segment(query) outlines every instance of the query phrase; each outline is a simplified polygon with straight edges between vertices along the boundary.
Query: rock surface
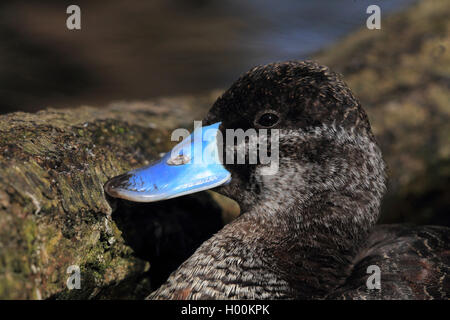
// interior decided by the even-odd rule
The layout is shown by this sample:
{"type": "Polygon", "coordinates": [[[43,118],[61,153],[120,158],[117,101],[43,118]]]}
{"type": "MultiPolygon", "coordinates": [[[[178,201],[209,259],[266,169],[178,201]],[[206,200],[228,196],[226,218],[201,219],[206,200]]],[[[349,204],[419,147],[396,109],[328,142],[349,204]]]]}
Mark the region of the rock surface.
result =
{"type": "MultiPolygon", "coordinates": [[[[0,116],[0,299],[81,298],[136,298],[144,296],[150,289],[148,278],[144,276],[150,264],[136,257],[132,249],[125,243],[122,233],[128,229],[119,230],[111,215],[112,210],[103,192],[103,184],[110,178],[134,167],[145,165],[149,160],[158,159],[160,153],[168,151],[171,146],[167,126],[175,127],[194,116],[191,107],[209,105],[215,97],[200,99],[185,97],[182,102],[175,99],[165,99],[154,103],[116,104],[102,110],[86,107],[73,110],[46,110],[35,114],[21,113],[0,116]],[[80,290],[66,290],[66,280],[72,274],[65,274],[70,265],[77,265],[81,268],[82,285],[80,290]]],[[[220,211],[211,198],[203,196],[200,204],[194,199],[194,205],[203,205],[203,211],[214,210],[220,215],[220,211]]],[[[156,211],[175,211],[176,204],[146,209],[156,211]]],[[[117,217],[121,224],[129,223],[125,217],[117,217]]],[[[147,257],[152,255],[139,252],[141,256],[147,257]]],[[[216,221],[215,230],[220,227],[216,221]]],[[[143,243],[131,242],[138,246],[143,243]]],[[[157,226],[148,232],[156,231],[157,226]]]]}
{"type": "Polygon", "coordinates": [[[382,149],[389,171],[389,188],[382,211],[382,223],[409,222],[424,224],[440,224],[450,226],[450,110],[450,19],[450,6],[448,1],[431,0],[420,2],[404,12],[389,17],[382,22],[381,30],[371,30],[363,29],[352,34],[324,52],[314,57],[320,62],[343,74],[345,80],[358,98],[368,113],[373,129],[382,149]]]}

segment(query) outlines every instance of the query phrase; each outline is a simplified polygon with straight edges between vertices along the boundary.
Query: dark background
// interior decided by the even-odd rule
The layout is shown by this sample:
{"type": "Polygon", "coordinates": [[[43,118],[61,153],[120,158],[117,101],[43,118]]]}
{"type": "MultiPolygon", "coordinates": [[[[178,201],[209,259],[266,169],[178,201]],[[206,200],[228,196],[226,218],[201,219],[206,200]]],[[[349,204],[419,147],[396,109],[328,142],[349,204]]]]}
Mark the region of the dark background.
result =
{"type": "Polygon", "coordinates": [[[16,111],[34,111],[47,107],[75,107],[81,105],[103,106],[114,100],[136,100],[159,96],[200,93],[217,88],[226,88],[242,73],[255,65],[290,59],[303,59],[353,30],[365,26],[367,5],[376,4],[381,6],[383,15],[406,7],[414,0],[321,0],[317,1],[303,0],[272,1],[250,0],[245,1],[235,0],[218,1],[194,0],[64,1],[58,0],[26,1],[0,1],[0,113],[16,111]],[[71,31],[66,28],[66,7],[71,4],[78,4],[81,8],[83,28],[79,31],[71,31]]]}

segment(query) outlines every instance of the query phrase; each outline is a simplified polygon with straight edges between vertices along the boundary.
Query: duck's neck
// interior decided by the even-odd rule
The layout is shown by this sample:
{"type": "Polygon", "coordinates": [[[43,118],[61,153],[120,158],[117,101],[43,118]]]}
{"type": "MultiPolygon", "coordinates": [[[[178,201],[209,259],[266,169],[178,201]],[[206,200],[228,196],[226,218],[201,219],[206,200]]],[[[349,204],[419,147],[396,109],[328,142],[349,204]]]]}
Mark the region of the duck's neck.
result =
{"type": "Polygon", "coordinates": [[[240,238],[249,250],[258,253],[265,268],[269,268],[280,280],[288,284],[294,298],[320,298],[344,282],[349,273],[353,261],[375,221],[371,218],[378,215],[370,210],[379,210],[366,204],[371,202],[364,194],[349,196],[327,192],[315,196],[306,203],[301,205],[289,203],[284,206],[278,206],[264,203],[243,214],[240,218],[233,222],[234,238],[240,238]]]}
{"type": "Polygon", "coordinates": [[[207,241],[175,272],[170,276],[167,282],[152,294],[151,298],[202,299],[300,299],[323,298],[335,288],[344,282],[351,268],[352,261],[374,222],[368,217],[375,216],[371,210],[378,210],[377,205],[373,206],[363,193],[350,196],[329,192],[313,196],[310,200],[300,203],[285,201],[285,206],[268,202],[261,202],[229,224],[207,241]]]}

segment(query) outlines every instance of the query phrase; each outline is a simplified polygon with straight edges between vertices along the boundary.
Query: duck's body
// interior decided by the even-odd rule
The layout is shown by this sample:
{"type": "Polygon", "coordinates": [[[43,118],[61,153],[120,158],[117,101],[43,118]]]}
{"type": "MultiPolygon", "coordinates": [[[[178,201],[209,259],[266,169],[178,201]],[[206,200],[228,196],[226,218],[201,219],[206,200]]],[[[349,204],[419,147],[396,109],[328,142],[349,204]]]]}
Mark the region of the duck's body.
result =
{"type": "MultiPolygon", "coordinates": [[[[309,272],[297,266],[288,265],[280,268],[277,264],[284,260],[292,261],[296,256],[285,256],[273,255],[274,259],[267,261],[260,258],[268,254],[268,250],[252,251],[240,251],[237,246],[247,248],[248,244],[224,237],[220,233],[209,240],[169,278],[168,282],[150,295],[149,299],[336,299],[368,300],[373,299],[448,299],[449,277],[448,228],[435,226],[414,227],[401,225],[381,225],[375,227],[366,244],[353,258],[349,255],[345,257],[346,267],[339,270],[324,267],[324,265],[332,265],[344,257],[315,258],[315,263],[308,264],[309,272]],[[368,268],[374,265],[381,269],[381,289],[367,288],[367,281],[372,272],[368,272],[368,268]],[[297,288],[291,286],[298,277],[303,286],[297,288]]],[[[307,255],[311,259],[312,252],[307,255]]],[[[225,231],[225,235],[232,233],[225,231]]],[[[257,241],[258,245],[264,242],[257,241]]]]}
{"type": "MultiPolygon", "coordinates": [[[[170,276],[167,282],[149,296],[154,299],[299,299],[350,298],[354,299],[377,298],[433,298],[446,299],[449,289],[449,229],[436,227],[409,228],[397,227],[374,227],[378,218],[381,199],[385,189],[385,167],[365,112],[344,82],[327,68],[312,62],[285,62],[254,68],[244,75],[216,102],[204,121],[211,126],[220,122],[219,132],[228,129],[279,129],[279,160],[277,174],[265,174],[267,166],[261,162],[254,164],[227,164],[215,171],[222,178],[213,180],[214,186],[221,185],[218,191],[236,200],[241,207],[241,215],[208,240],[170,276]],[[367,290],[367,268],[370,264],[378,266],[381,272],[381,290],[367,290]]],[[[144,188],[138,189],[128,187],[135,182],[127,175],[117,179],[105,187],[110,194],[137,201],[154,194],[144,188]]],[[[144,173],[132,172],[131,176],[155,176],[154,168],[146,168],[144,173]]],[[[170,189],[168,198],[177,195],[170,189]]],[[[232,145],[231,150],[236,151],[239,147],[232,145]]]]}
{"type": "Polygon", "coordinates": [[[374,228],[366,244],[362,249],[351,266],[351,273],[344,284],[325,297],[329,299],[415,299],[419,300],[430,299],[449,299],[450,280],[448,276],[450,272],[450,257],[449,246],[450,238],[448,228],[439,226],[380,225],[379,225],[374,228]],[[368,277],[367,268],[372,265],[379,266],[381,271],[381,290],[368,290],[366,283],[368,277]]]}

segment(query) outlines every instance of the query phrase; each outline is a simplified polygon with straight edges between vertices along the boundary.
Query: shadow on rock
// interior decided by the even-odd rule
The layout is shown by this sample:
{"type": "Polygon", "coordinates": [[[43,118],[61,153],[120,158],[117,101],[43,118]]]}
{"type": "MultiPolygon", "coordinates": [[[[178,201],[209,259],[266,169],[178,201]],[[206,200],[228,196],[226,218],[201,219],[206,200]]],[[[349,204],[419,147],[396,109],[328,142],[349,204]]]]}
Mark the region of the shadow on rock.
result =
{"type": "Polygon", "coordinates": [[[223,227],[222,210],[207,192],[196,194],[168,200],[154,203],[136,203],[123,200],[107,198],[115,209],[111,216],[120,230],[125,241],[134,251],[137,257],[149,261],[151,265],[150,274],[151,286],[155,289],[160,286],[177,267],[184,261],[206,240],[223,227]]]}

